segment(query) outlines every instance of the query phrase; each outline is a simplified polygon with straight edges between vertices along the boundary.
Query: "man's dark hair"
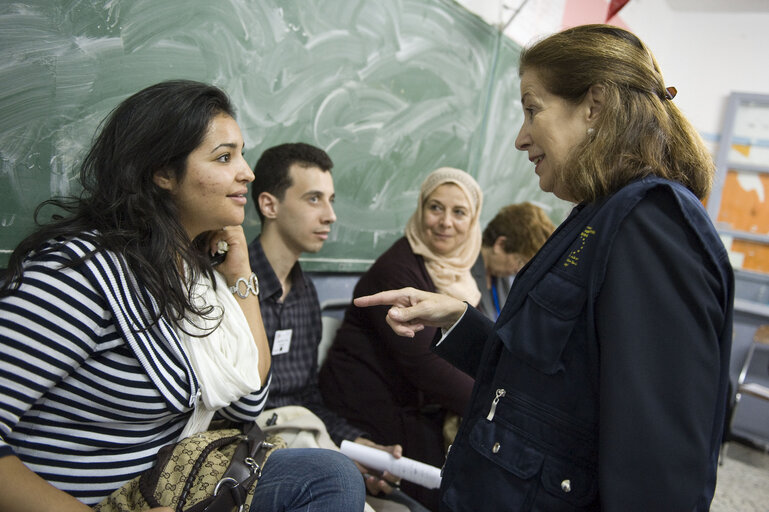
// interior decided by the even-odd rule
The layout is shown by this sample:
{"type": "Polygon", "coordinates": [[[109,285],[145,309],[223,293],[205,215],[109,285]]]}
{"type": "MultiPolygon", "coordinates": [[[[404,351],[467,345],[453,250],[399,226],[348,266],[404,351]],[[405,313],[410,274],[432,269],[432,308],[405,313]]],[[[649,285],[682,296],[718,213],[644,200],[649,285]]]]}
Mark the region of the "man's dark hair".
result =
{"type": "Polygon", "coordinates": [[[308,144],[299,142],[300,143],[287,143],[272,147],[264,151],[254,167],[254,180],[252,184],[252,196],[260,221],[264,222],[264,216],[260,209],[258,199],[261,192],[267,192],[276,197],[279,201],[283,200],[286,191],[292,184],[289,170],[292,165],[297,165],[302,168],[317,167],[324,171],[330,172],[333,166],[333,162],[326,152],[319,148],[308,144]]]}

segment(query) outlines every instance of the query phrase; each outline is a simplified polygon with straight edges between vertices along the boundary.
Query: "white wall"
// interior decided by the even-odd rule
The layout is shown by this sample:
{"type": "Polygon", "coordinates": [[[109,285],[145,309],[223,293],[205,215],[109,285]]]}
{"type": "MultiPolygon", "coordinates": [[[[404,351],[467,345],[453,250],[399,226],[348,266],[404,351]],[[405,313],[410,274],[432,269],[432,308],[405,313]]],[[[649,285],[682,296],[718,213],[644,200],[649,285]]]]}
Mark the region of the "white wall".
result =
{"type": "MultiPolygon", "coordinates": [[[[630,0],[618,15],[619,21],[636,34],[651,48],[661,67],[667,83],[676,87],[679,91],[675,101],[708,143],[715,144],[721,131],[722,119],[728,96],[732,92],[769,93],[769,4],[759,11],[736,10],[741,4],[747,9],[758,4],[741,0],[726,0],[701,4],[706,10],[698,11],[686,10],[688,6],[699,4],[680,0],[630,0]],[[719,10],[718,4],[731,5],[731,11],[719,10]]],[[[545,35],[565,26],[563,15],[566,4],[581,5],[594,9],[596,3],[602,2],[608,7],[608,0],[528,0],[514,22],[509,25],[506,35],[519,42],[531,41],[531,36],[545,35]]],[[[500,25],[500,20],[507,20],[523,0],[458,0],[458,2],[491,24],[500,25]]],[[[604,16],[580,21],[596,23],[604,22],[604,16]]]]}

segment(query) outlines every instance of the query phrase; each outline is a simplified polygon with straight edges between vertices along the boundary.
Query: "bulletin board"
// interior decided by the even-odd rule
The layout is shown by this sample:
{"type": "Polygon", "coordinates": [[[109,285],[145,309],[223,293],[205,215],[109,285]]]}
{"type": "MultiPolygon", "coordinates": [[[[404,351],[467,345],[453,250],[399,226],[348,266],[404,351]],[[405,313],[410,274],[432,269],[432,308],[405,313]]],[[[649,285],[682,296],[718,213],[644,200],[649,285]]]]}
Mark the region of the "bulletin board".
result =
{"type": "Polygon", "coordinates": [[[716,158],[717,174],[712,193],[708,201],[708,212],[715,223],[729,252],[732,263],[735,268],[769,274],[769,95],[742,93],[732,93],[729,99],[719,148],[716,158]]]}

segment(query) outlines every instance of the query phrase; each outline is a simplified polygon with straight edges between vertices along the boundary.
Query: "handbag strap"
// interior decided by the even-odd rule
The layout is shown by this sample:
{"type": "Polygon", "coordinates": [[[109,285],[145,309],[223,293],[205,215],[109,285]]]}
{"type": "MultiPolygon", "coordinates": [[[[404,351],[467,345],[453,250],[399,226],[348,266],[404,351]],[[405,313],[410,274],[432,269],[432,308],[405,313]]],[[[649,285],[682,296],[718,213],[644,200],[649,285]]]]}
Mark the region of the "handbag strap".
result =
{"type": "Polygon", "coordinates": [[[249,491],[257,482],[261,475],[263,466],[269,451],[274,445],[266,441],[266,435],[254,421],[244,426],[244,434],[236,449],[230,464],[221,479],[217,484],[212,498],[203,509],[203,512],[231,512],[236,509],[240,512],[244,505],[249,491]]]}

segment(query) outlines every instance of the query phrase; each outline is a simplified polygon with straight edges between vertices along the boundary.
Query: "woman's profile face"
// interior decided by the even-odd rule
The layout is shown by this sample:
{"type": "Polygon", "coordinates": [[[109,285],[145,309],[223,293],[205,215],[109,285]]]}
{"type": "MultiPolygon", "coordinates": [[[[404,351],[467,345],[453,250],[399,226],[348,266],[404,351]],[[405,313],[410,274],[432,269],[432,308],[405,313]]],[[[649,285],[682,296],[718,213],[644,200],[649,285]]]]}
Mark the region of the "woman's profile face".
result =
{"type": "Polygon", "coordinates": [[[528,159],[535,164],[535,172],[539,177],[540,188],[546,192],[551,192],[561,199],[572,200],[565,184],[559,182],[557,170],[566,167],[571,151],[587,137],[587,131],[589,127],[590,109],[586,100],[576,105],[547,91],[535,71],[524,71],[521,80],[521,100],[524,112],[524,119],[515,143],[517,149],[528,152],[528,159]]]}
{"type": "Polygon", "coordinates": [[[453,184],[447,183],[436,188],[427,198],[422,207],[422,230],[425,244],[429,247],[432,252],[438,255],[450,255],[467,240],[471,223],[472,213],[470,202],[460,187],[453,184]]]}
{"type": "Polygon", "coordinates": [[[219,114],[211,119],[205,136],[201,144],[190,153],[186,160],[186,170],[181,181],[174,177],[163,177],[156,174],[155,181],[159,186],[168,190],[179,212],[179,220],[192,239],[204,231],[218,230],[226,226],[240,225],[244,219],[248,193],[247,185],[255,178],[243,155],[244,142],[239,127],[233,118],[225,114],[219,114]]]}

